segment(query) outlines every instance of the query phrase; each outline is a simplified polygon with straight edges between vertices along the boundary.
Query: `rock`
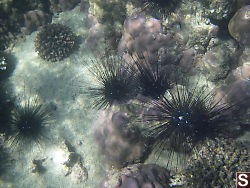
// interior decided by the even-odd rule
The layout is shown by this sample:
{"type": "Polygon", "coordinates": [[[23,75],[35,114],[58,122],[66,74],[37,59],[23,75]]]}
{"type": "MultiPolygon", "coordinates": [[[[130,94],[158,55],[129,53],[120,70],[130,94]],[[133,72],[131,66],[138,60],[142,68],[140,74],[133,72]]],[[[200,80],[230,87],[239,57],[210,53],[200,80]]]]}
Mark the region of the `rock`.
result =
{"type": "Polygon", "coordinates": [[[235,14],[231,19],[228,26],[229,32],[233,38],[237,40],[240,43],[245,46],[250,46],[250,9],[250,5],[247,5],[238,10],[235,14]]]}
{"type": "Polygon", "coordinates": [[[87,181],[88,177],[88,172],[86,168],[84,166],[82,156],[76,152],[75,147],[68,141],[66,139],[62,145],[62,146],[65,151],[67,151],[68,155],[67,162],[66,160],[63,164],[65,168],[65,170],[64,175],[67,176],[71,177],[75,184],[76,183],[81,183],[87,181]]]}
{"type": "Polygon", "coordinates": [[[44,159],[35,160],[35,158],[32,162],[34,166],[33,170],[32,168],[32,173],[44,174],[47,170],[42,164],[47,158],[42,158],[44,159]]]}
{"type": "Polygon", "coordinates": [[[121,173],[121,176],[119,182],[115,187],[116,188],[166,188],[170,187],[169,184],[170,175],[169,171],[164,168],[154,164],[140,164],[136,165],[133,165],[135,166],[125,168],[121,173]]]}
{"type": "Polygon", "coordinates": [[[175,51],[176,45],[176,39],[174,35],[170,34],[164,34],[162,26],[161,21],[151,17],[147,20],[145,16],[139,15],[141,16],[135,15],[125,21],[123,35],[119,43],[118,48],[119,52],[124,55],[124,54],[129,53],[130,55],[141,54],[151,62],[155,62],[159,61],[160,63],[171,62],[175,62],[178,56],[175,51]]]}
{"type": "Polygon", "coordinates": [[[38,29],[39,29],[39,27],[46,25],[46,24],[51,22],[51,15],[48,14],[40,10],[31,10],[24,14],[24,27],[22,28],[22,32],[26,33],[24,34],[29,34],[38,29]]]}
{"type": "Polygon", "coordinates": [[[232,13],[234,9],[234,0],[205,0],[205,4],[207,5],[206,13],[209,18],[214,20],[221,21],[226,20],[232,13]]]}
{"type": "Polygon", "coordinates": [[[113,166],[114,167],[119,168],[123,167],[128,164],[132,164],[136,162],[141,162],[145,159],[145,155],[147,151],[146,140],[140,133],[137,129],[132,127],[128,124],[129,120],[125,113],[119,112],[116,113],[112,112],[104,111],[102,114],[100,119],[96,122],[94,130],[94,136],[102,154],[105,156],[104,161],[109,167],[113,166]]]}
{"type": "Polygon", "coordinates": [[[51,8],[54,13],[58,13],[58,12],[70,10],[74,8],[77,4],[81,2],[81,0],[50,0],[51,8]]]}

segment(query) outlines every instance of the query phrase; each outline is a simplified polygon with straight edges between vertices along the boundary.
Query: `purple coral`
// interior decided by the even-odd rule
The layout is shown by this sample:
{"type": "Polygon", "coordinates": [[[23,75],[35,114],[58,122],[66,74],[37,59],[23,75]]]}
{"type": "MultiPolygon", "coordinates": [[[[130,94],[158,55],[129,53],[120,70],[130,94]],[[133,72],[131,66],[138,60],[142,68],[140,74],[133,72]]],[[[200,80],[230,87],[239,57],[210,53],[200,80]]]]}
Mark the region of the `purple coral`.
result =
{"type": "Polygon", "coordinates": [[[132,55],[135,54],[143,54],[147,58],[148,58],[150,62],[158,62],[156,61],[164,62],[167,58],[168,62],[174,62],[178,56],[175,54],[176,42],[177,40],[174,35],[170,34],[164,34],[162,26],[160,21],[154,18],[146,19],[145,16],[135,16],[130,18],[125,21],[123,35],[120,41],[118,48],[121,53],[127,52],[132,55]]]}
{"type": "Polygon", "coordinates": [[[102,154],[105,156],[105,161],[108,166],[112,166],[120,168],[130,163],[134,163],[136,161],[143,161],[144,155],[147,151],[146,140],[140,133],[140,132],[132,128],[128,124],[129,120],[126,114],[120,112],[116,113],[112,112],[104,111],[100,118],[96,124],[94,132],[94,136],[102,154]]]}

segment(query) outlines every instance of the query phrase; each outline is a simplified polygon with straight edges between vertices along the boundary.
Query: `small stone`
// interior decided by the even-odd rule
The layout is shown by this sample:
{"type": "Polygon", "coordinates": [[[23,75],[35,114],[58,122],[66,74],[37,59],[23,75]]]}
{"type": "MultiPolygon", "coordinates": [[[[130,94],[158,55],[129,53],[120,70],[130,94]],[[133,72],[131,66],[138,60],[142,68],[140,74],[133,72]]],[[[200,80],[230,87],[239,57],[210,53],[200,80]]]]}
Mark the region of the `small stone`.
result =
{"type": "Polygon", "coordinates": [[[33,170],[32,168],[32,173],[44,174],[47,170],[42,164],[47,158],[42,158],[44,159],[37,160],[33,160],[32,162],[34,166],[33,170]]]}

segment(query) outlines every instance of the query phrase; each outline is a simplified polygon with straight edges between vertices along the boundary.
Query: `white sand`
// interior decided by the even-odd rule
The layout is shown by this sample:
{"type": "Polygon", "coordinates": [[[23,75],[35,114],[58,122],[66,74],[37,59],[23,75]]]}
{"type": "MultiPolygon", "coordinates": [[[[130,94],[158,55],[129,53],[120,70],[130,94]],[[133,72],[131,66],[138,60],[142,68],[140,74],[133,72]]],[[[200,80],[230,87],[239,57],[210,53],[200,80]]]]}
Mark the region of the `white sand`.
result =
{"type": "MultiPolygon", "coordinates": [[[[84,89],[84,85],[91,83],[91,78],[86,68],[86,61],[90,56],[86,49],[81,45],[80,50],[76,52],[61,62],[49,63],[41,59],[35,51],[34,42],[37,32],[33,32],[32,34],[26,37],[25,41],[16,44],[12,52],[17,59],[17,65],[12,77],[9,80],[13,84],[14,94],[21,98],[27,98],[37,96],[42,104],[53,104],[56,108],[54,115],[54,119],[47,128],[49,140],[42,143],[40,147],[36,145],[28,149],[19,151],[17,149],[12,151],[11,156],[15,160],[11,168],[4,178],[8,181],[0,182],[0,187],[37,188],[59,188],[97,187],[104,175],[104,170],[97,150],[97,146],[94,141],[91,134],[91,125],[97,118],[98,112],[90,108],[89,100],[81,94],[84,89]],[[67,169],[63,164],[67,159],[69,154],[62,145],[64,140],[68,141],[76,148],[76,152],[81,155],[82,159],[83,165],[88,171],[88,179],[84,182],[80,183],[74,180],[73,175],[65,176],[67,169]],[[42,159],[47,158],[42,165],[48,170],[43,174],[31,173],[33,166],[32,159],[42,159]]],[[[88,30],[85,25],[87,14],[79,11],[79,6],[72,11],[61,13],[57,18],[53,18],[53,23],[61,23],[71,27],[76,34],[86,38],[88,30]]]]}

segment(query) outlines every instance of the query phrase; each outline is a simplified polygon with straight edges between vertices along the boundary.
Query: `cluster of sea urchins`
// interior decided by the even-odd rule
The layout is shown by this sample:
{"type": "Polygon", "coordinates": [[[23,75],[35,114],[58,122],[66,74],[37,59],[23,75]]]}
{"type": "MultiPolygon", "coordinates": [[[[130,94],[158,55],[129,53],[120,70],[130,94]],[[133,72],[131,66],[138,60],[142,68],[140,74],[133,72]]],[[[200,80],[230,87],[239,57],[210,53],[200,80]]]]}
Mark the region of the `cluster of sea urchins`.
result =
{"type": "Polygon", "coordinates": [[[139,58],[134,58],[130,63],[126,63],[122,58],[110,57],[93,61],[89,69],[92,74],[97,80],[98,84],[91,87],[86,91],[95,100],[94,107],[100,109],[122,104],[127,102],[131,99],[138,99],[145,104],[143,112],[139,117],[139,121],[144,124],[142,128],[144,135],[155,140],[154,147],[158,152],[166,149],[172,153],[170,159],[173,153],[190,154],[195,150],[196,146],[203,143],[207,139],[228,136],[230,122],[235,119],[230,117],[232,111],[236,109],[236,105],[230,105],[221,101],[224,98],[218,99],[213,91],[209,91],[207,86],[201,87],[195,86],[193,87],[183,86],[176,84],[174,88],[172,83],[171,88],[169,80],[166,74],[159,65],[154,66],[153,62],[148,62],[145,57],[141,60],[136,60],[139,58]]]}
{"type": "Polygon", "coordinates": [[[88,88],[86,93],[94,99],[94,104],[93,106],[99,109],[109,107],[116,104],[121,104],[125,103],[129,100],[135,98],[139,94],[148,98],[157,99],[164,95],[166,91],[170,86],[166,72],[161,69],[160,65],[153,66],[152,63],[148,62],[145,57],[142,61],[137,58],[133,59],[131,64],[126,62],[120,57],[115,57],[111,56],[98,60],[98,59],[93,61],[89,69],[92,74],[97,81],[97,85],[92,86],[88,88]]]}
{"type": "Polygon", "coordinates": [[[41,58],[47,61],[49,61],[54,62],[59,61],[67,57],[75,50],[79,47],[79,38],[74,34],[70,28],[61,24],[51,24],[44,26],[38,34],[35,40],[35,49],[38,53],[41,58]]]}

